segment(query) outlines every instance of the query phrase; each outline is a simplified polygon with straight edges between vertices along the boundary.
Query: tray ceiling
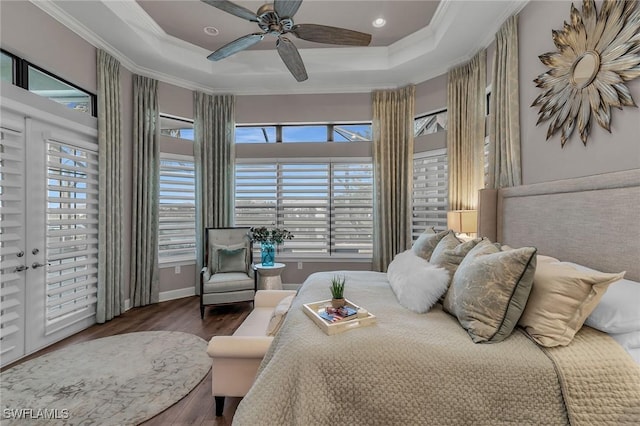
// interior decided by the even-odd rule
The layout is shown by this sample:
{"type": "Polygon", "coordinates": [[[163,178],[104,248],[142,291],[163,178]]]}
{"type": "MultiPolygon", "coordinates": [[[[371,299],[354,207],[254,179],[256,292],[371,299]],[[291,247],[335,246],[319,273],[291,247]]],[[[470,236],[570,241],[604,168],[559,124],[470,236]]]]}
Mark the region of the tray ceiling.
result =
{"type": "MultiPolygon", "coordinates": [[[[275,51],[275,41],[268,37],[251,50],[244,51],[218,62],[210,62],[205,57],[229,41],[258,30],[257,25],[233,16],[196,0],[106,0],[78,1],[30,0],[37,6],[99,48],[106,50],[133,72],[191,89],[214,93],[261,94],[363,92],[421,82],[444,73],[451,67],[467,60],[492,41],[496,32],[507,17],[521,9],[528,0],[441,0],[386,1],[374,0],[304,0],[295,18],[295,22],[331,25],[370,33],[374,36],[370,47],[346,47],[317,44],[292,37],[306,65],[309,79],[302,83],[295,82],[275,51]],[[388,23],[382,28],[374,28],[371,21],[382,16],[388,23]],[[212,26],[219,30],[217,37],[204,34],[204,26],[212,26]]],[[[238,0],[238,4],[255,11],[264,2],[238,0]]]]}

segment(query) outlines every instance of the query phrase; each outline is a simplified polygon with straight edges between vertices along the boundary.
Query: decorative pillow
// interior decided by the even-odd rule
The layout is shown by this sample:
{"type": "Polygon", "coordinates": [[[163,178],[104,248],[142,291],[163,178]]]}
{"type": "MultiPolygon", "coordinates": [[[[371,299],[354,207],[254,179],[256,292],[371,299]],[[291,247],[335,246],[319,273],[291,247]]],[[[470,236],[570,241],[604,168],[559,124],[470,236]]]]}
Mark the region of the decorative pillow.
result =
{"type": "Polygon", "coordinates": [[[274,336],[279,330],[290,307],[294,299],[295,295],[291,295],[282,299],[278,304],[274,310],[271,317],[267,330],[267,336],[274,336]]]}
{"type": "Polygon", "coordinates": [[[394,260],[388,265],[387,277],[394,292],[400,304],[408,309],[418,313],[423,313],[428,311],[440,298],[446,292],[449,281],[449,274],[447,270],[434,266],[424,259],[418,256],[412,250],[408,250],[395,256],[394,260]]]}
{"type": "MultiPolygon", "coordinates": [[[[584,324],[604,332],[617,334],[640,331],[640,282],[632,281],[625,278],[611,284],[608,288],[595,308],[587,318],[584,324]]],[[[564,264],[572,266],[580,271],[594,273],[599,273],[601,272],[580,265],[568,262],[562,262],[564,264]]]]}
{"type": "Polygon", "coordinates": [[[432,255],[433,250],[437,245],[450,231],[448,230],[437,233],[435,233],[430,229],[421,234],[418,238],[414,243],[412,247],[414,254],[428,261],[432,255]]]}
{"type": "MultiPolygon", "coordinates": [[[[550,256],[540,255],[542,254],[537,254],[537,264],[539,264],[542,262],[559,262],[559,259],[550,256]]],[[[505,251],[509,250],[513,250],[513,248],[507,245],[501,245],[501,250],[505,251]]],[[[495,243],[498,244],[500,243],[495,243]]]]}
{"type": "Polygon", "coordinates": [[[464,258],[478,243],[482,239],[475,239],[464,242],[461,242],[451,230],[438,244],[434,250],[429,261],[430,263],[444,268],[448,270],[450,274],[450,279],[450,283],[458,267],[464,258]]]}
{"type": "Polygon", "coordinates": [[[479,242],[467,255],[458,267],[444,301],[443,308],[448,312],[454,315],[476,343],[493,342],[500,342],[510,335],[525,307],[530,292],[536,265],[536,248],[526,247],[503,252],[486,239],[479,242]]]}
{"type": "Polygon", "coordinates": [[[227,246],[210,243],[209,246],[209,265],[210,274],[214,274],[218,272],[226,272],[219,270],[219,251],[222,250],[232,251],[240,249],[245,249],[243,260],[243,267],[239,270],[242,272],[246,272],[246,267],[244,266],[246,262],[246,247],[247,247],[245,243],[241,243],[227,246]]]}
{"type": "Polygon", "coordinates": [[[530,297],[519,323],[534,340],[541,345],[546,347],[565,346],[569,344],[577,331],[581,328],[586,318],[594,309],[611,283],[622,279],[625,273],[615,274],[608,274],[597,272],[584,272],[562,262],[556,263],[542,262],[537,268],[530,297]]]}
{"type": "Polygon", "coordinates": [[[247,265],[245,261],[246,255],[246,247],[233,249],[223,248],[217,250],[217,272],[246,272],[247,268],[247,265]]]}

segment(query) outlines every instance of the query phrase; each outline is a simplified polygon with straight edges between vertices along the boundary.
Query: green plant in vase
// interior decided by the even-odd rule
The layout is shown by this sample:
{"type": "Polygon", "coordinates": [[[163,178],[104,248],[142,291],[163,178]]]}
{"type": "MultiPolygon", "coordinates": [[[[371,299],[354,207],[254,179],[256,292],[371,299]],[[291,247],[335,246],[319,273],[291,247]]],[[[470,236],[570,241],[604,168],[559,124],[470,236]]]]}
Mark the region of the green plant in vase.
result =
{"type": "Polygon", "coordinates": [[[345,278],[343,277],[334,276],[331,280],[330,291],[331,289],[332,297],[331,304],[333,308],[339,308],[345,305],[344,293],[345,283],[345,278]]]}
{"type": "Polygon", "coordinates": [[[252,227],[250,230],[250,234],[252,241],[261,243],[261,264],[264,266],[274,266],[275,260],[275,246],[281,244],[286,240],[289,240],[293,238],[293,234],[286,229],[276,228],[269,229],[265,227],[252,227]]]}

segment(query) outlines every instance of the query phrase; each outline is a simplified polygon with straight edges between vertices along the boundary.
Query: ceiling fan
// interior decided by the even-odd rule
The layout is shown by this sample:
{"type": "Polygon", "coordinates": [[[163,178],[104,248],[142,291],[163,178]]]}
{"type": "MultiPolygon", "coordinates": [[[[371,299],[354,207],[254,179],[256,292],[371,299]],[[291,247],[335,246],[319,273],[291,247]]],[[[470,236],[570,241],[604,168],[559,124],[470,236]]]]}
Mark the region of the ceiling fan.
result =
{"type": "Polygon", "coordinates": [[[304,64],[296,47],[286,35],[292,34],[301,39],[321,43],[358,46],[368,46],[372,35],[356,31],[323,25],[311,24],[294,24],[293,17],[301,5],[302,0],[276,0],[272,3],[262,5],[255,13],[228,0],[201,0],[205,3],[238,17],[257,23],[262,31],[241,37],[225,45],[208,56],[209,60],[218,61],[245,49],[263,40],[266,34],[277,38],[276,47],[281,58],[295,79],[300,82],[308,79],[304,64]]]}

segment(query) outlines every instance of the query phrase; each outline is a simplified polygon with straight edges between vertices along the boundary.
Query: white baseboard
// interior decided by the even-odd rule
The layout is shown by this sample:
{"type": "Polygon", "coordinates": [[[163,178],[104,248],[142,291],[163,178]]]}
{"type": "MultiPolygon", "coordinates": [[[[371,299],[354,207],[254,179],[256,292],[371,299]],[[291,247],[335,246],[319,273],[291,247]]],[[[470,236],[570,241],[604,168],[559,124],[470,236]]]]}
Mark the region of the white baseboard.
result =
{"type": "MultiPolygon", "coordinates": [[[[193,296],[195,295],[195,287],[189,287],[185,288],[161,292],[159,294],[159,302],[162,302],[181,298],[193,296]]],[[[131,307],[130,299],[125,299],[124,308],[124,312],[128,311],[131,307]]]]}
{"type": "Polygon", "coordinates": [[[195,287],[190,287],[162,292],[159,293],[159,302],[162,302],[170,300],[193,296],[195,295],[195,287]]]}

